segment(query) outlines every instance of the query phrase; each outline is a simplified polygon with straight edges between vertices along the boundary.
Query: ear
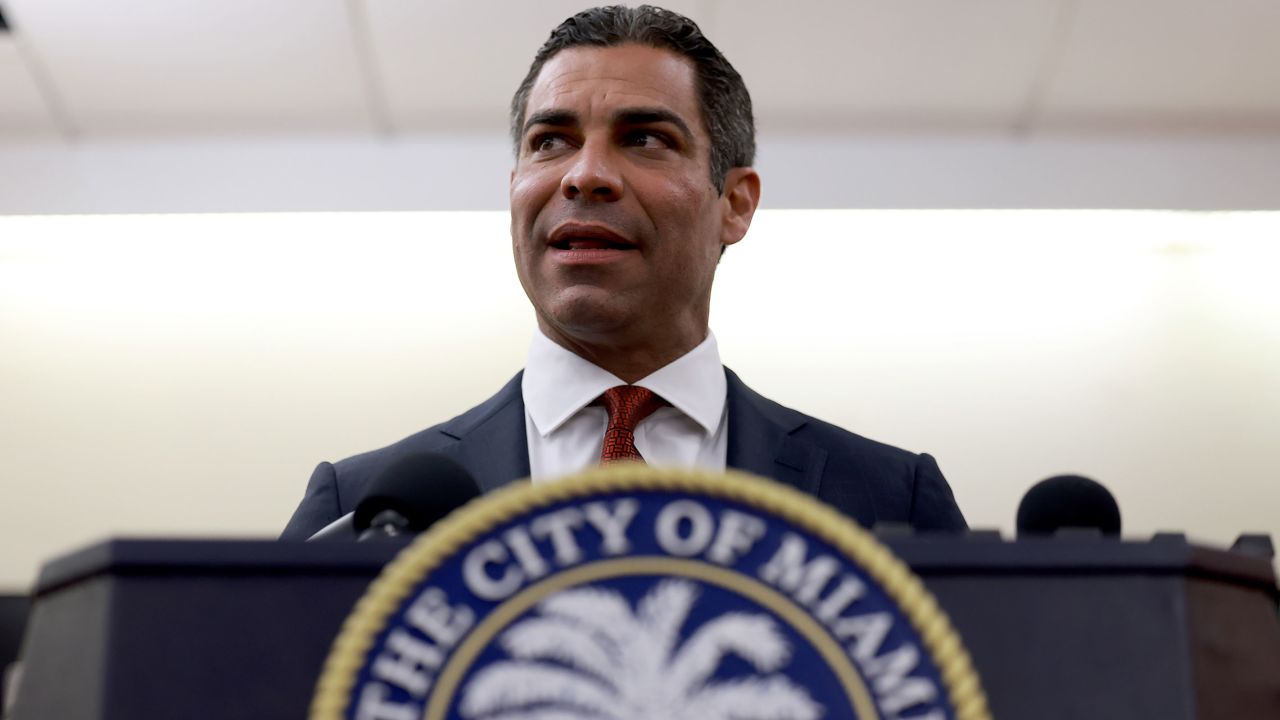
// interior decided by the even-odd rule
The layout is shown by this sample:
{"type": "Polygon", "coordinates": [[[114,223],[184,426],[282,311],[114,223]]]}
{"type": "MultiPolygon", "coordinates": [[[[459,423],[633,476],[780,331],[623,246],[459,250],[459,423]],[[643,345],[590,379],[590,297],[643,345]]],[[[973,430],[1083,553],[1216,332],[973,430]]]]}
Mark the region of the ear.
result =
{"type": "Polygon", "coordinates": [[[751,167],[735,167],[726,174],[721,200],[723,216],[721,242],[722,246],[734,245],[746,235],[759,202],[761,191],[761,183],[758,173],[751,167]]]}

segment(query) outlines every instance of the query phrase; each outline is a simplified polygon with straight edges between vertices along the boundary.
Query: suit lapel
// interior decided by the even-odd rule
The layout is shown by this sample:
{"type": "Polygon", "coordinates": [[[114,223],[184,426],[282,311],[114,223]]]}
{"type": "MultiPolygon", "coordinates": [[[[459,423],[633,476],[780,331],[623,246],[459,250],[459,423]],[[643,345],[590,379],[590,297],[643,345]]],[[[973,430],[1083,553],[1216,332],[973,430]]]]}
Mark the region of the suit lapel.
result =
{"type": "Polygon", "coordinates": [[[815,496],[820,486],[827,455],[827,450],[791,435],[809,422],[806,416],[777,404],[752,391],[733,372],[726,368],[728,417],[727,466],[777,480],[815,496]]]}
{"type": "Polygon", "coordinates": [[[446,451],[473,475],[482,491],[489,492],[518,479],[528,478],[530,474],[523,399],[521,389],[522,371],[505,385],[497,394],[481,405],[447,423],[440,431],[458,442],[446,451]]]}

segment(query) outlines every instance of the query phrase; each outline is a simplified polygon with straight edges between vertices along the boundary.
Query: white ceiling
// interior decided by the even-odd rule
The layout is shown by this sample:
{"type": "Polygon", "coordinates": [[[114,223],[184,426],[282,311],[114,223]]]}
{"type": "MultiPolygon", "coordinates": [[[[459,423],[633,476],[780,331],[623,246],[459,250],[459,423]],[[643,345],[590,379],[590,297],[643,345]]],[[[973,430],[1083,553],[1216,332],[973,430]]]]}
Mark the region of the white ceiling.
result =
{"type": "Polygon", "coordinates": [[[1045,93],[1041,119],[1047,125],[1148,124],[1203,130],[1253,129],[1280,132],[1280,3],[1275,0],[1156,0],[1082,0],[1069,29],[1070,35],[1045,93]]]}
{"type": "MultiPolygon", "coordinates": [[[[1280,2],[1273,0],[762,0],[689,0],[667,4],[695,18],[748,80],[762,128],[769,131],[827,130],[839,133],[973,131],[998,134],[1169,130],[1280,135],[1280,2]]],[[[13,32],[0,36],[0,140],[33,136],[80,138],[336,133],[399,134],[445,131],[503,132],[508,99],[548,30],[584,4],[565,0],[520,1],[400,0],[0,0],[13,32]]]]}

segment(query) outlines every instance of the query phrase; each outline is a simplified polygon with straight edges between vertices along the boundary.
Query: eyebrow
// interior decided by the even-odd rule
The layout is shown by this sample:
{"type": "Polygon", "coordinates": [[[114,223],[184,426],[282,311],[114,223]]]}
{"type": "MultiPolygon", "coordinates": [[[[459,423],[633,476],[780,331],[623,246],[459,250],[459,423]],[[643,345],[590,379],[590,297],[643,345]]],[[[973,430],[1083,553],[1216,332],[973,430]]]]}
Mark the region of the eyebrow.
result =
{"type": "Polygon", "coordinates": [[[525,123],[522,132],[527,134],[530,128],[536,125],[546,125],[556,127],[569,127],[578,124],[578,117],[576,113],[565,110],[549,110],[536,113],[528,118],[525,123]]]}
{"type": "MultiPolygon", "coordinates": [[[[614,111],[611,118],[612,124],[631,125],[645,125],[665,122],[676,126],[688,141],[692,141],[693,134],[687,123],[676,113],[661,107],[628,107],[614,111]]],[[[525,135],[534,125],[545,125],[553,127],[572,127],[579,124],[579,116],[573,111],[552,109],[535,113],[526,120],[522,131],[525,135]]]]}
{"type": "Polygon", "coordinates": [[[677,127],[684,136],[686,142],[692,142],[693,134],[687,123],[676,113],[661,107],[638,107],[636,108],[623,108],[614,112],[612,119],[615,124],[630,125],[645,125],[659,123],[669,123],[677,127]]]}

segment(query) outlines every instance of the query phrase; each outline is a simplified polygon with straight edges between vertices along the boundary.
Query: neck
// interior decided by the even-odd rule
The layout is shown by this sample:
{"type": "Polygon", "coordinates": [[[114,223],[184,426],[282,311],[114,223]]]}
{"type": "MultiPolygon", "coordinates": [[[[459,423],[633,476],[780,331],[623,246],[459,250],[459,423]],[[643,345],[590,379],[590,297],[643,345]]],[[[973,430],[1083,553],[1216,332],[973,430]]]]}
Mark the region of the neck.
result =
{"type": "Polygon", "coordinates": [[[706,339],[708,331],[704,325],[699,332],[687,333],[683,337],[671,339],[664,343],[642,342],[633,343],[576,338],[557,331],[540,321],[539,328],[547,338],[630,384],[644,378],[688,353],[706,339]]]}

